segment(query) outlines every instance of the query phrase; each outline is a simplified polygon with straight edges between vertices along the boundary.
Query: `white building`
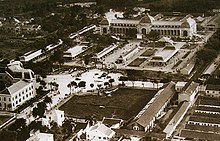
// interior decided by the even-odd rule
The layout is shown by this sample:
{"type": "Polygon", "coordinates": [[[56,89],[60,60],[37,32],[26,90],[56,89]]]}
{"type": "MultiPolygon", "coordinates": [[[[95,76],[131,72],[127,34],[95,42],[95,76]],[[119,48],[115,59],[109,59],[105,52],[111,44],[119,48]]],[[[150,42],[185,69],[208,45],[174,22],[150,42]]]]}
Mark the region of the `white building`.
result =
{"type": "Polygon", "coordinates": [[[193,82],[192,81],[188,87],[186,84],[185,90],[184,90],[180,93],[178,95],[178,101],[181,102],[185,101],[190,102],[191,105],[194,103],[198,95],[199,85],[198,83],[193,82]]]}
{"type": "Polygon", "coordinates": [[[35,131],[33,129],[30,133],[30,137],[25,141],[54,141],[54,135],[49,133],[40,133],[40,131],[39,130],[35,131]]]}
{"type": "Polygon", "coordinates": [[[45,118],[42,118],[42,124],[46,126],[50,127],[50,124],[53,120],[53,122],[57,123],[58,126],[62,126],[63,123],[65,119],[64,112],[64,111],[53,109],[55,110],[50,111],[45,114],[45,118]]]}
{"type": "Polygon", "coordinates": [[[114,137],[115,133],[115,131],[114,131],[108,127],[103,124],[97,123],[97,124],[90,127],[88,125],[86,128],[84,131],[84,132],[86,135],[86,139],[89,141],[110,141],[111,138],[114,137]]]}
{"type": "Polygon", "coordinates": [[[21,80],[17,82],[11,85],[11,86],[0,92],[0,109],[5,110],[12,110],[12,111],[16,109],[16,108],[35,96],[35,91],[34,82],[30,81],[27,81],[21,80]]]}
{"type": "Polygon", "coordinates": [[[72,60],[73,59],[77,56],[84,52],[87,48],[89,46],[81,45],[78,45],[74,46],[75,47],[68,49],[65,53],[64,51],[63,58],[64,58],[68,60],[72,60]]]}
{"type": "Polygon", "coordinates": [[[31,69],[27,69],[23,68],[23,64],[19,61],[14,61],[7,65],[6,72],[6,73],[8,77],[12,82],[16,82],[22,79],[24,80],[33,81],[34,81],[35,78],[34,73],[31,69]]]}
{"type": "Polygon", "coordinates": [[[117,35],[123,35],[121,36],[131,33],[135,33],[139,35],[145,36],[147,34],[151,31],[155,31],[159,32],[161,36],[175,37],[182,38],[187,38],[191,39],[193,36],[197,31],[197,26],[196,21],[190,17],[190,15],[185,16],[187,17],[166,17],[161,14],[159,14],[154,17],[153,17],[148,14],[147,14],[143,16],[136,17],[133,19],[113,19],[109,22],[106,18],[100,23],[101,31],[100,29],[100,34],[107,34],[109,33],[117,35]]]}
{"type": "Polygon", "coordinates": [[[186,82],[177,82],[175,86],[175,90],[178,92],[181,92],[186,84],[188,83],[186,82]]]}

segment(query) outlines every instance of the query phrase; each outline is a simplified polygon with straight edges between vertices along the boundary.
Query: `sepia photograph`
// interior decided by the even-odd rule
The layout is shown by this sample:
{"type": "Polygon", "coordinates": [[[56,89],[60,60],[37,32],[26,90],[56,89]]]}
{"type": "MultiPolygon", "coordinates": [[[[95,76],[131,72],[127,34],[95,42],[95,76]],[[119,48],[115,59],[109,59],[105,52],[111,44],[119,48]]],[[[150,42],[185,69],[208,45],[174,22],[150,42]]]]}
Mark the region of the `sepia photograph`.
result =
{"type": "Polygon", "coordinates": [[[0,0],[0,141],[220,141],[220,0],[0,0]]]}

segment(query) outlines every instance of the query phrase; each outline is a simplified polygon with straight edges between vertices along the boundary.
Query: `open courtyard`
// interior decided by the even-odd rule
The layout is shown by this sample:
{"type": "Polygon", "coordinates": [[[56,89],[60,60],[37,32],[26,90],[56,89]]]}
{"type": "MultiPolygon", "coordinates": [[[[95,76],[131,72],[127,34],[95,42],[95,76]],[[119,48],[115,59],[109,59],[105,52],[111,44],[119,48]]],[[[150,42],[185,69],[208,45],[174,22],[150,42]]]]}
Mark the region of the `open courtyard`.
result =
{"type": "Polygon", "coordinates": [[[121,88],[114,92],[112,92],[111,96],[88,95],[80,96],[74,96],[67,102],[58,109],[63,110],[65,111],[65,115],[68,116],[78,118],[85,118],[92,115],[96,116],[97,120],[101,120],[104,117],[111,117],[120,118],[126,120],[127,120],[138,114],[138,113],[152,98],[156,93],[157,91],[143,89],[121,88]]]}

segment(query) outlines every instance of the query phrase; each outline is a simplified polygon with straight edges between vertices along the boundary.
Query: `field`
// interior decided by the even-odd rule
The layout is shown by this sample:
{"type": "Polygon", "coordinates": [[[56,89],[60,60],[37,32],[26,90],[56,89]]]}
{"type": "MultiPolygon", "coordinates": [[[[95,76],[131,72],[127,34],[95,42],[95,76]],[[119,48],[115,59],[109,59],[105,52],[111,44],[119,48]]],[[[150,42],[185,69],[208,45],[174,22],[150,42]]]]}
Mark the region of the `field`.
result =
{"type": "Polygon", "coordinates": [[[104,117],[112,117],[112,116],[126,120],[130,119],[134,116],[149,102],[151,98],[155,95],[156,91],[154,91],[146,90],[142,89],[121,88],[116,91],[112,93],[112,96],[99,96],[95,95],[79,96],[75,96],[66,103],[59,108],[60,110],[64,110],[65,111],[65,115],[68,116],[79,118],[84,118],[87,116],[94,115],[96,116],[98,120],[100,120],[104,117]]]}

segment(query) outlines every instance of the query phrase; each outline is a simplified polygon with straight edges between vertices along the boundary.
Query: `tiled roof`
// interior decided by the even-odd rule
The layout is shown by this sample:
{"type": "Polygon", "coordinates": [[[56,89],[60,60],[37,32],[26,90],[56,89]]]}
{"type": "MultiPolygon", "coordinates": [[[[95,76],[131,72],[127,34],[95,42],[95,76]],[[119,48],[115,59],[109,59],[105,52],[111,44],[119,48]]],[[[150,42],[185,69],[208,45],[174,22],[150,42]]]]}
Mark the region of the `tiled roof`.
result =
{"type": "Polygon", "coordinates": [[[31,83],[21,80],[17,82],[12,85],[4,90],[0,92],[2,94],[12,94],[22,89],[26,86],[30,84],[31,83]]]}
{"type": "Polygon", "coordinates": [[[170,99],[171,99],[175,92],[174,87],[175,83],[173,82],[172,82],[160,93],[162,94],[158,95],[154,101],[144,113],[140,117],[136,122],[140,125],[144,127],[148,126],[153,119],[159,111],[164,104],[170,99]]]}
{"type": "Polygon", "coordinates": [[[215,85],[209,84],[206,86],[206,90],[211,90],[220,91],[220,85],[215,85]]]}
{"type": "Polygon", "coordinates": [[[197,131],[187,130],[183,130],[182,129],[181,134],[180,136],[182,137],[186,137],[194,139],[201,139],[213,141],[216,141],[220,139],[220,134],[210,133],[201,132],[197,131]]]}

